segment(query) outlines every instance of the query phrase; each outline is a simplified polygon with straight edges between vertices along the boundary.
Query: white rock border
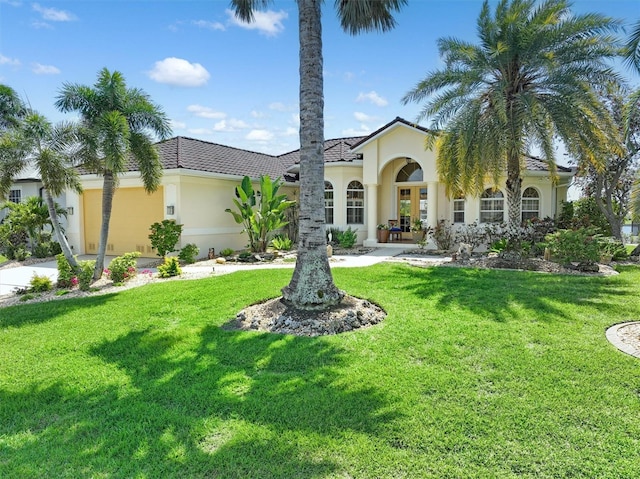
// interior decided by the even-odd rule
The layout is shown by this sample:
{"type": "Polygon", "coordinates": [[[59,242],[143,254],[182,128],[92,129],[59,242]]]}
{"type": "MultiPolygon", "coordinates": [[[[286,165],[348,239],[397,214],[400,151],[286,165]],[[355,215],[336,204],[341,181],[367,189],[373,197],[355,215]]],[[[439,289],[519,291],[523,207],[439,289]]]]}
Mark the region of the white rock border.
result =
{"type": "Polygon", "coordinates": [[[640,350],[629,343],[622,340],[619,333],[621,329],[629,326],[640,325],[640,321],[634,321],[630,322],[619,323],[614,325],[610,327],[606,330],[606,337],[608,341],[621,351],[625,353],[640,359],[640,350]]]}

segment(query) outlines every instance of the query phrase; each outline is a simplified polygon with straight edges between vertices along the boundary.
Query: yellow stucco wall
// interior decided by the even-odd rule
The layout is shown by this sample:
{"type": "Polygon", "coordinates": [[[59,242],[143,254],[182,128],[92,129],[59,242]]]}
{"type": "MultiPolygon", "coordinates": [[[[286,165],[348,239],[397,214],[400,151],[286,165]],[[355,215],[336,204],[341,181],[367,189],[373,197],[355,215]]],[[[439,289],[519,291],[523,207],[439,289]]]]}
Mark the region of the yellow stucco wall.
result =
{"type": "MultiPolygon", "coordinates": [[[[151,244],[148,238],[150,225],[164,219],[162,186],[154,193],[149,195],[141,188],[121,188],[116,189],[114,197],[106,255],[120,255],[127,252],[138,251],[145,257],[156,257],[155,251],[151,250],[151,244]]],[[[102,190],[94,189],[87,189],[82,195],[84,230],[84,250],[86,254],[97,254],[102,216],[102,190]]]]}

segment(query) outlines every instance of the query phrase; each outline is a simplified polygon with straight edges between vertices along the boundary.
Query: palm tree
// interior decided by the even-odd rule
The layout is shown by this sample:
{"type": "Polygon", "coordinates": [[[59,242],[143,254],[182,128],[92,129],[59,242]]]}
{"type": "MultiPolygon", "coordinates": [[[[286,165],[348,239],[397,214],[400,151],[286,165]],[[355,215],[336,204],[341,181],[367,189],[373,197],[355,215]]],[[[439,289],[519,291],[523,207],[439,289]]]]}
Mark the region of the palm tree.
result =
{"type": "Polygon", "coordinates": [[[636,69],[640,74],[640,20],[634,25],[633,29],[625,46],[625,56],[628,63],[636,69]]]}
{"type": "Polygon", "coordinates": [[[81,161],[86,169],[103,176],[102,209],[102,219],[99,245],[93,279],[99,279],[103,270],[113,199],[119,174],[125,171],[129,160],[135,162],[140,170],[144,187],[147,192],[156,191],[160,183],[162,168],[157,150],[150,132],[163,139],[169,136],[171,132],[168,119],[160,107],[152,102],[149,96],[141,90],[127,88],[125,80],[121,73],[117,71],[111,72],[105,68],[99,72],[97,81],[93,87],[75,84],[65,84],[56,100],[56,106],[63,112],[77,111],[81,118],[81,137],[82,147],[80,153],[81,161]]]}
{"type": "MultiPolygon", "coordinates": [[[[59,221],[60,211],[54,199],[68,189],[78,192],[82,190],[74,164],[76,156],[77,134],[76,129],[71,123],[60,123],[54,126],[44,116],[31,111],[18,126],[5,133],[0,142],[0,196],[5,196],[14,177],[29,164],[33,165],[39,173],[44,189],[46,206],[40,215],[41,219],[35,222],[32,230],[29,235],[32,242],[36,229],[41,229],[42,221],[50,222],[56,239],[70,265],[75,269],[77,264],[59,221]]],[[[38,211],[40,197],[31,200],[31,211],[38,211]]]]}
{"type": "MultiPolygon", "coordinates": [[[[282,289],[284,300],[293,306],[305,309],[322,309],[340,302],[345,294],[334,285],[326,251],[324,204],[324,162],[323,153],[324,131],[323,57],[322,53],[321,0],[297,0],[299,21],[300,63],[300,170],[299,235],[298,256],[291,282],[282,289]]],[[[394,27],[395,23],[391,12],[396,11],[406,4],[406,0],[336,0],[335,4],[343,28],[351,34],[374,30],[386,31],[394,27]]],[[[271,4],[271,0],[231,0],[236,14],[243,21],[252,21],[254,10],[271,4]]]]}
{"type": "Polygon", "coordinates": [[[617,147],[616,128],[595,92],[596,87],[620,79],[605,62],[618,54],[616,38],[610,34],[618,28],[620,22],[598,14],[575,15],[570,12],[570,4],[563,0],[547,0],[538,4],[533,0],[502,0],[497,4],[493,18],[486,0],[477,21],[478,45],[452,38],[440,38],[437,46],[446,67],[429,74],[404,96],[403,103],[427,101],[418,118],[431,117],[434,133],[428,146],[438,145],[437,164],[440,178],[446,185],[448,194],[483,192],[488,175],[496,185],[506,170],[506,183],[509,225],[519,225],[521,221],[521,172],[524,156],[532,146],[539,148],[548,164],[551,174],[555,173],[554,139],[561,138],[571,156],[597,162],[598,153],[608,146],[610,151],[617,147]]]}

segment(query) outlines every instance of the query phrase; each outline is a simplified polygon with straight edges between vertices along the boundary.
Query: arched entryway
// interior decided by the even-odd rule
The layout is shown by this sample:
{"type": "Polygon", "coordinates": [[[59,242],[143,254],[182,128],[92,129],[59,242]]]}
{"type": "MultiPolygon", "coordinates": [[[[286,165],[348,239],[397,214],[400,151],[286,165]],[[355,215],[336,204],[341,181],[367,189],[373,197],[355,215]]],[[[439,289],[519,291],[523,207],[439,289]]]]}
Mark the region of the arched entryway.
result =
{"type": "Polygon", "coordinates": [[[423,171],[420,165],[413,160],[407,159],[407,164],[402,167],[398,172],[395,179],[395,188],[397,196],[397,215],[399,226],[403,234],[403,239],[406,232],[408,239],[413,222],[420,219],[425,227],[427,225],[428,211],[428,187],[424,180],[423,171]]]}

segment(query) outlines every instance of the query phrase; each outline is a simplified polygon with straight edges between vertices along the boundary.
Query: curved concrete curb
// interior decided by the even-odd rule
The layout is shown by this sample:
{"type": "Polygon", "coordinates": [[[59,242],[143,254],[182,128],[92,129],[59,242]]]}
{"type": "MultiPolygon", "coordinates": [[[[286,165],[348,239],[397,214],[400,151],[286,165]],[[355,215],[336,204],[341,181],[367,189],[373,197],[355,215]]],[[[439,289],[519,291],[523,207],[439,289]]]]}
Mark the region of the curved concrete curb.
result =
{"type": "Polygon", "coordinates": [[[620,330],[626,327],[634,325],[640,325],[640,321],[621,323],[612,326],[606,330],[606,337],[608,341],[621,351],[635,357],[640,359],[640,350],[636,348],[630,344],[626,342],[621,339],[619,334],[620,330]]]}

